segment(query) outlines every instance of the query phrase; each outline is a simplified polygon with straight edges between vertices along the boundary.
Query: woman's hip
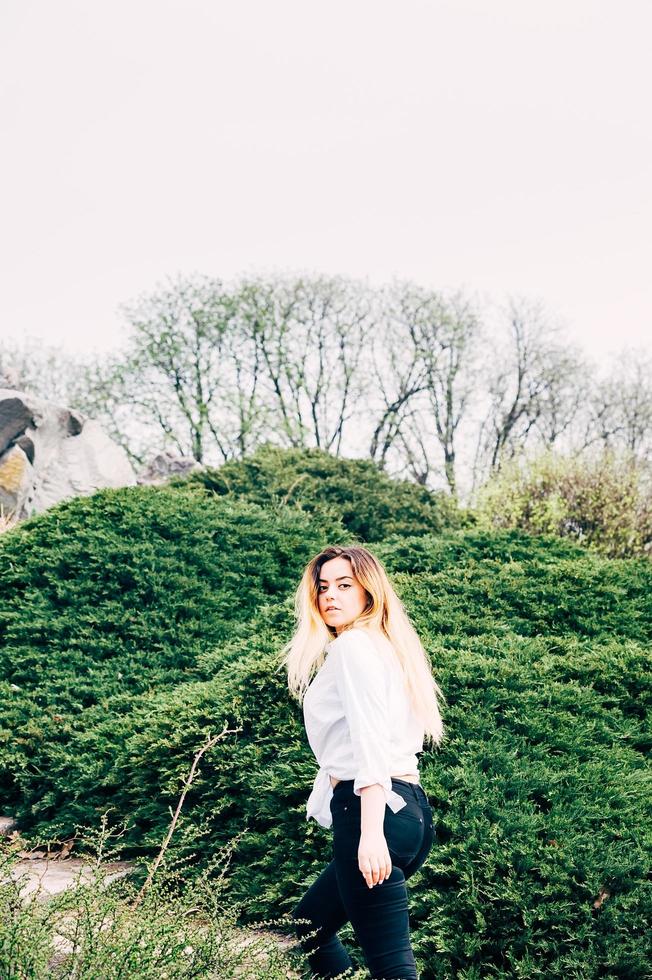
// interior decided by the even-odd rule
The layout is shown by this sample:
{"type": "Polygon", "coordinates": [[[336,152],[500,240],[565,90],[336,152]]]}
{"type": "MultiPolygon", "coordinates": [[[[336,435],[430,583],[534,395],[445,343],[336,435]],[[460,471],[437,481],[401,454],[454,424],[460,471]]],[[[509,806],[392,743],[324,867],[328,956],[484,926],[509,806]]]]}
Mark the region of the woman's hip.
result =
{"type": "MultiPolygon", "coordinates": [[[[405,805],[395,812],[388,806],[384,807],[383,830],[392,861],[403,869],[419,858],[419,866],[427,856],[434,840],[433,812],[422,786],[392,778],[392,790],[404,799],[405,805]]],[[[352,857],[357,854],[361,831],[361,797],[353,793],[353,780],[340,782],[334,791],[330,806],[333,823],[333,848],[334,856],[352,857]]]]}

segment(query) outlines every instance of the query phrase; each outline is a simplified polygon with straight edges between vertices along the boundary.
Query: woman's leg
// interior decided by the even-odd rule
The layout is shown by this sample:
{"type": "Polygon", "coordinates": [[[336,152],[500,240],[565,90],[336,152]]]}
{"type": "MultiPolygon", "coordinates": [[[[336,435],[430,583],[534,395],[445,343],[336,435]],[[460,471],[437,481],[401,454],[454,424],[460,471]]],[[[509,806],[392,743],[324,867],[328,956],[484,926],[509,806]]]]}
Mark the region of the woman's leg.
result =
{"type": "Polygon", "coordinates": [[[331,861],[312,885],[292,912],[294,919],[308,919],[306,923],[296,923],[296,933],[306,954],[312,972],[321,978],[329,980],[339,976],[352,966],[349,955],[337,935],[338,930],[348,921],[348,915],[342,903],[336,877],[335,861],[331,861]],[[318,931],[313,937],[304,938],[311,932],[318,931]]]}
{"type": "Polygon", "coordinates": [[[372,978],[414,980],[418,978],[410,937],[406,881],[425,861],[433,843],[432,811],[421,787],[404,789],[405,783],[393,780],[393,788],[406,798],[408,806],[396,814],[387,808],[384,820],[384,830],[392,860],[392,875],[381,884],[369,889],[359,869],[357,854],[360,836],[360,798],[353,794],[351,787],[341,785],[337,801],[331,808],[333,816],[333,849],[334,857],[292,912],[293,918],[307,918],[308,923],[297,923],[296,930],[313,972],[325,980],[339,976],[352,966],[350,957],[336,934],[347,921],[351,922],[372,978]],[[303,937],[316,929],[316,935],[307,939],[303,937]]]}
{"type": "Polygon", "coordinates": [[[417,980],[418,976],[410,938],[408,901],[405,875],[401,868],[394,864],[390,876],[381,884],[369,889],[359,870],[357,856],[353,858],[341,857],[337,862],[337,879],[345,907],[363,952],[371,978],[417,980]]]}
{"type": "Polygon", "coordinates": [[[421,789],[400,789],[395,781],[394,788],[406,798],[407,806],[395,814],[387,808],[384,820],[384,830],[392,860],[391,876],[381,884],[369,889],[358,867],[358,850],[360,835],[360,799],[343,788],[333,809],[334,851],[337,884],[346,916],[350,919],[356,936],[362,948],[371,978],[417,980],[418,976],[410,938],[408,899],[406,880],[424,861],[433,842],[432,811],[421,789]]]}

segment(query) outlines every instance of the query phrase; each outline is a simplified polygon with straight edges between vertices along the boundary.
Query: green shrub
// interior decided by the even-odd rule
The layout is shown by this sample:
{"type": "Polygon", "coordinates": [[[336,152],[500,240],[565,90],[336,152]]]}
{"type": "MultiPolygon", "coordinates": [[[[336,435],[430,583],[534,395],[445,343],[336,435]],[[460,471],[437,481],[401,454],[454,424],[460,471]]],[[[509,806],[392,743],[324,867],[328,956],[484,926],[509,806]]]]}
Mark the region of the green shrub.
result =
{"type": "MultiPolygon", "coordinates": [[[[59,978],[82,980],[182,980],[186,978],[232,980],[286,980],[300,975],[291,969],[298,956],[298,944],[280,943],[270,928],[243,930],[236,925],[238,907],[224,900],[224,878],[203,873],[188,884],[182,864],[162,861],[151,880],[141,892],[140,868],[116,870],[111,863],[111,834],[104,825],[84,843],[93,857],[78,868],[67,888],[50,895],[33,886],[22,870],[17,845],[0,842],[0,975],[7,980],[59,978]]],[[[223,871],[229,857],[227,852],[216,863],[216,870],[223,871]]]]}
{"type": "MultiPolygon", "coordinates": [[[[652,640],[651,564],[647,559],[610,560],[579,550],[579,557],[559,557],[553,562],[545,561],[540,541],[532,537],[532,560],[527,560],[523,551],[526,537],[522,536],[515,549],[520,559],[507,561],[505,556],[510,545],[501,534],[495,548],[484,548],[475,531],[464,532],[461,540],[470,539],[469,555],[466,559],[460,546],[460,536],[441,538],[433,549],[433,561],[429,562],[420,540],[404,540],[398,548],[380,546],[376,549],[385,559],[389,568],[403,570],[414,553],[415,575],[404,573],[398,577],[405,598],[410,598],[413,589],[427,582],[428,596],[420,592],[412,599],[415,616],[423,609],[427,617],[424,625],[444,636],[459,633],[465,635],[500,633],[509,630],[524,636],[572,634],[598,638],[629,637],[642,643],[652,640]]],[[[556,541],[552,550],[560,555],[556,541]]]]}
{"type": "MultiPolygon", "coordinates": [[[[300,708],[288,695],[286,677],[277,666],[277,653],[293,627],[291,592],[319,534],[316,518],[278,507],[272,514],[250,503],[215,497],[189,488],[101,494],[85,527],[74,507],[59,509],[3,537],[3,569],[23,587],[3,608],[3,696],[5,765],[15,787],[12,802],[21,829],[62,839],[109,811],[112,823],[129,822],[124,855],[152,854],[159,846],[194,752],[226,724],[231,732],[206,755],[188,797],[171,854],[186,863],[186,881],[194,881],[218,851],[236,838],[224,893],[241,908],[240,922],[288,913],[331,856],[331,833],[305,819],[305,803],[317,768],[306,740],[300,708]],[[112,500],[116,511],[97,540],[109,542],[107,567],[139,566],[151,524],[162,544],[149,553],[148,574],[134,575],[122,596],[126,622],[135,614],[145,637],[161,628],[159,608],[143,603],[146,580],[158,583],[159,596],[174,564],[167,523],[177,528],[176,547],[191,556],[197,521],[202,560],[181,562],[189,596],[197,595],[197,616],[151,670],[148,644],[117,647],[135,660],[128,691],[100,672],[94,696],[81,705],[47,690],[49,669],[55,692],[74,690],[74,658],[60,657],[59,637],[73,637],[71,610],[78,608],[90,637],[90,612],[95,607],[98,643],[104,643],[99,578],[82,572],[61,586],[61,594],[76,588],[76,602],[56,604],[57,558],[78,525],[88,553],[102,555],[102,545],[90,547],[92,526],[104,527],[105,508],[112,500]],[[24,674],[20,692],[13,691],[13,652],[27,658],[32,648],[16,637],[33,637],[42,670],[24,674]],[[221,541],[222,564],[209,586],[231,591],[202,604],[215,543],[210,527],[221,541]],[[237,572],[256,558],[260,572],[242,583],[237,572]],[[42,620],[47,608],[56,642],[49,644],[42,620]],[[196,517],[180,522],[178,494],[196,517]],[[53,708],[60,702],[64,712],[57,722],[53,708]],[[49,599],[44,606],[36,579],[49,599]],[[130,516],[121,523],[120,504],[130,516]]],[[[574,976],[643,978],[651,957],[650,826],[650,676],[647,667],[652,629],[652,566],[647,559],[611,560],[588,553],[573,543],[510,531],[495,534],[473,529],[432,538],[396,536],[377,546],[432,658],[436,676],[445,694],[446,741],[421,759],[422,780],[435,811],[437,841],[426,863],[410,883],[412,933],[423,980],[574,976]]]]}
{"type": "Polygon", "coordinates": [[[508,530],[471,528],[473,529],[448,530],[438,535],[425,534],[418,537],[408,537],[401,535],[393,535],[374,545],[374,552],[395,572],[403,571],[414,574],[425,571],[438,571],[444,568],[452,569],[457,562],[466,565],[478,561],[493,561],[495,565],[523,561],[530,563],[534,562],[550,565],[564,558],[581,558],[585,553],[585,549],[567,539],[561,539],[553,535],[537,535],[514,529],[508,530]]]}
{"type": "Polygon", "coordinates": [[[94,719],[111,716],[113,731],[90,765],[89,779],[104,756],[110,760],[135,696],[198,676],[196,662],[203,652],[225,642],[270,596],[283,596],[312,554],[329,540],[346,537],[337,522],[318,522],[284,507],[273,513],[246,502],[207,496],[198,488],[132,487],[73,498],[0,537],[0,779],[5,807],[24,801],[28,782],[48,814],[60,805],[65,786],[51,800],[44,784],[39,788],[40,754],[68,744],[73,730],[93,737],[94,719]]]}
{"type": "MultiPolygon", "coordinates": [[[[423,754],[422,780],[434,808],[437,842],[426,864],[411,882],[411,923],[424,979],[454,975],[549,978],[565,971],[588,976],[640,976],[651,950],[646,928],[651,910],[646,875],[652,843],[648,813],[652,781],[648,764],[650,692],[646,643],[623,638],[607,624],[599,636],[578,634],[571,625],[556,635],[529,635],[510,629],[508,619],[486,631],[470,632],[464,604],[454,610],[448,634],[442,633],[439,619],[448,605],[440,589],[441,576],[400,576],[401,590],[430,651],[446,697],[447,740],[439,750],[423,754]]],[[[289,623],[289,608],[262,609],[226,657],[206,655],[204,667],[215,672],[210,681],[193,681],[141,697],[112,765],[104,764],[100,776],[120,819],[132,814],[131,843],[158,846],[190,758],[205,737],[226,722],[242,730],[225,739],[205,759],[189,798],[186,820],[175,853],[189,861],[188,881],[218,849],[245,831],[231,858],[227,895],[242,906],[242,922],[288,911],[330,858],[330,833],[305,820],[305,803],[316,768],[306,743],[298,706],[288,700],[284,675],[275,669],[277,649],[289,623]]],[[[58,765],[60,785],[67,777],[70,795],[107,805],[99,787],[84,779],[83,755],[92,760],[111,725],[107,717],[91,738],[80,737],[70,746],[65,776],[58,765]]],[[[354,947],[354,963],[363,963],[354,947]]]]}
{"type": "Polygon", "coordinates": [[[477,493],[475,512],[480,526],[490,528],[516,527],[534,534],[555,534],[575,539],[589,548],[611,557],[652,556],[652,487],[650,467],[631,457],[621,457],[608,450],[592,459],[564,456],[549,450],[532,459],[517,459],[507,462],[477,493]]]}
{"type": "Polygon", "coordinates": [[[337,458],[320,449],[291,450],[265,445],[254,454],[242,460],[228,462],[220,467],[196,473],[185,479],[194,484],[200,484],[216,494],[252,501],[264,507],[280,502],[314,515],[328,514],[338,521],[360,542],[377,542],[392,534],[435,534],[449,527],[458,527],[471,519],[458,509],[449,495],[442,492],[432,492],[410,481],[391,479],[370,460],[337,458]]]}

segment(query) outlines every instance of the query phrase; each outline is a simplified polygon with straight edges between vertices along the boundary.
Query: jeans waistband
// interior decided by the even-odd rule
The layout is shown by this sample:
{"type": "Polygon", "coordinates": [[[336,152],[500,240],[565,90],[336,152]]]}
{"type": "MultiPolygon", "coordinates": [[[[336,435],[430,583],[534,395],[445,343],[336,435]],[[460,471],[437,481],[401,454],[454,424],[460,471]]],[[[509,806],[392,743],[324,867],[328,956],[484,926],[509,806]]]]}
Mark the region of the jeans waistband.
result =
{"type": "MultiPolygon", "coordinates": [[[[392,777],[392,785],[397,784],[407,788],[417,800],[427,799],[423,786],[419,783],[413,783],[409,781],[392,777]]],[[[338,791],[342,792],[347,789],[353,793],[354,779],[349,780],[340,780],[333,790],[333,794],[339,793],[338,791]]]]}

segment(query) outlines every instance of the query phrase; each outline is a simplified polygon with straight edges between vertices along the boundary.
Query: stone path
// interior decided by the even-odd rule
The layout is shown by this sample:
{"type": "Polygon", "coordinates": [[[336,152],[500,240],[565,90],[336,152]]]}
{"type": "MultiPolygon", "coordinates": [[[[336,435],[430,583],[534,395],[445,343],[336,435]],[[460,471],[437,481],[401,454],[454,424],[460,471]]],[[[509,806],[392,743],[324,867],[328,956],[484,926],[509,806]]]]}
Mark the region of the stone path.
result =
{"type": "MultiPolygon", "coordinates": [[[[25,857],[14,865],[10,878],[21,882],[20,895],[27,895],[40,891],[43,898],[59,893],[79,880],[84,881],[92,880],[92,864],[88,860],[66,857],[62,859],[55,854],[48,856],[45,852],[37,850],[25,853],[25,857]]],[[[104,864],[107,883],[128,874],[135,862],[118,861],[104,864]]],[[[0,816],[0,836],[13,836],[17,831],[16,821],[11,816],[0,816]]]]}
{"type": "MultiPolygon", "coordinates": [[[[40,891],[44,898],[61,892],[78,881],[92,881],[92,868],[89,862],[78,859],[68,858],[62,861],[47,859],[25,859],[18,862],[12,871],[12,879],[17,880],[21,879],[21,896],[40,891]]],[[[133,862],[120,861],[103,864],[106,875],[102,878],[108,883],[127,874],[133,866],[133,862]]]]}

